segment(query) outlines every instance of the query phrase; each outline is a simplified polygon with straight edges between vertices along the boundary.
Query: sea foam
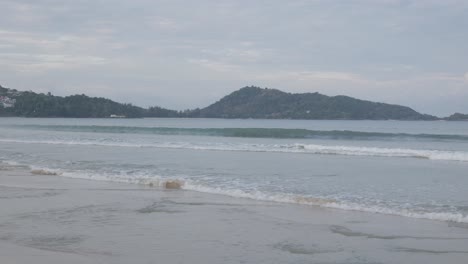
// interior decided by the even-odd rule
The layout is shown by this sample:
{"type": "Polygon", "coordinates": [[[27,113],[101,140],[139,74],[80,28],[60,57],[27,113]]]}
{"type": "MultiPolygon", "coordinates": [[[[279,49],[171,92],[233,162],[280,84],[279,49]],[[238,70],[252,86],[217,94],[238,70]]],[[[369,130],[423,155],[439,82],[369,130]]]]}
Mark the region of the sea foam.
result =
{"type": "Polygon", "coordinates": [[[332,155],[363,156],[388,157],[413,158],[418,158],[434,160],[459,161],[468,162],[468,151],[438,150],[427,150],[419,149],[397,148],[372,147],[334,145],[304,144],[299,143],[293,144],[263,144],[229,143],[202,143],[180,142],[163,142],[143,143],[121,142],[79,141],[49,140],[28,140],[6,139],[0,139],[0,142],[10,143],[33,144],[70,145],[100,146],[113,147],[148,148],[185,149],[200,150],[223,151],[260,152],[300,153],[309,154],[332,155]]]}
{"type": "MultiPolygon", "coordinates": [[[[72,171],[30,166],[31,171],[42,171],[37,175],[54,175],[78,179],[92,180],[113,182],[129,184],[136,184],[151,187],[157,187],[165,189],[179,189],[226,196],[237,198],[248,199],[266,202],[284,203],[316,206],[325,208],[374,213],[407,217],[413,218],[455,222],[462,223],[468,223],[468,215],[458,212],[436,212],[424,211],[408,208],[392,208],[381,205],[375,205],[363,204],[326,197],[317,197],[310,195],[299,195],[291,193],[272,193],[260,191],[244,190],[234,187],[235,188],[212,186],[187,178],[182,175],[175,177],[170,177],[152,174],[128,175],[124,173],[116,174],[103,173],[92,171],[72,171]]],[[[1,161],[5,164],[14,164],[22,167],[26,166],[16,162],[1,161]]]]}

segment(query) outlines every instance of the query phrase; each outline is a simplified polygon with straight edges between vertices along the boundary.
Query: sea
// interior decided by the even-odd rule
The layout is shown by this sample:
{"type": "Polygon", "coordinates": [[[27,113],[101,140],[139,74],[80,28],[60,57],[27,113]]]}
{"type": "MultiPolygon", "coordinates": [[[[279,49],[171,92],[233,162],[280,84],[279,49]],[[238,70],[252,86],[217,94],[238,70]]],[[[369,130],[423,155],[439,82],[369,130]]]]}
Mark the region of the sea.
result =
{"type": "Polygon", "coordinates": [[[292,204],[394,215],[405,217],[464,223],[468,223],[468,122],[428,121],[340,121],[225,119],[73,119],[51,118],[0,118],[0,166],[16,166],[29,169],[31,173],[83,179],[93,181],[106,181],[142,185],[155,188],[177,188],[192,191],[286,204],[292,204]]]}

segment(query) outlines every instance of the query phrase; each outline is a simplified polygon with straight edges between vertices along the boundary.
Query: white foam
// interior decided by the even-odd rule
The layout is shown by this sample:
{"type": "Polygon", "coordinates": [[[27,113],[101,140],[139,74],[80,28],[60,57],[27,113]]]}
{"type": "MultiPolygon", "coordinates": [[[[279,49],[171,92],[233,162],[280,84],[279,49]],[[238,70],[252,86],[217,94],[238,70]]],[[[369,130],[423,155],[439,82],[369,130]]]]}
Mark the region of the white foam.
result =
{"type": "Polygon", "coordinates": [[[231,196],[232,197],[253,199],[255,200],[299,204],[310,205],[337,209],[375,213],[408,217],[413,218],[434,220],[443,221],[448,221],[464,223],[468,223],[468,216],[460,213],[438,212],[416,212],[406,209],[394,209],[376,206],[361,205],[352,203],[340,202],[333,199],[323,198],[319,198],[304,196],[300,196],[292,194],[269,194],[261,192],[247,192],[235,189],[231,190],[228,190],[220,188],[215,188],[199,185],[187,184],[182,188],[185,189],[207,193],[231,196]]]}
{"type": "Polygon", "coordinates": [[[400,148],[366,147],[352,146],[337,146],[310,144],[251,144],[207,143],[171,142],[137,143],[110,142],[90,141],[72,141],[50,140],[27,140],[5,139],[0,139],[0,142],[34,144],[74,145],[89,145],[113,147],[129,147],[140,148],[145,147],[156,148],[179,149],[207,150],[218,151],[233,151],[256,152],[304,153],[309,154],[334,155],[363,156],[388,157],[417,158],[436,160],[459,161],[468,162],[468,152],[464,151],[432,150],[427,150],[400,148]]]}
{"type": "Polygon", "coordinates": [[[7,165],[12,166],[22,166],[21,164],[16,161],[8,160],[2,160],[1,162],[7,165]]]}
{"type": "Polygon", "coordinates": [[[460,151],[452,151],[430,150],[421,150],[401,148],[391,148],[369,147],[340,146],[310,145],[297,145],[298,148],[303,148],[305,152],[321,154],[351,155],[358,156],[370,156],[393,157],[403,157],[424,158],[434,160],[468,161],[468,152],[460,151]]]}
{"type": "Polygon", "coordinates": [[[239,198],[245,198],[262,201],[266,201],[286,203],[290,203],[312,205],[323,205],[336,202],[336,201],[332,199],[320,198],[308,197],[291,194],[269,194],[264,192],[256,191],[251,191],[249,192],[238,189],[227,189],[216,187],[210,187],[199,184],[194,183],[190,181],[186,181],[186,182],[182,188],[183,189],[201,192],[205,193],[216,194],[239,198]]]}
{"type": "Polygon", "coordinates": [[[461,213],[441,212],[416,212],[406,209],[394,209],[376,206],[365,206],[357,204],[351,203],[329,203],[324,207],[346,210],[367,212],[391,215],[395,215],[413,218],[434,220],[443,221],[447,221],[464,223],[468,223],[468,216],[461,213]]]}
{"type": "MultiPolygon", "coordinates": [[[[182,176],[176,177],[167,177],[151,174],[142,174],[134,176],[127,175],[123,173],[101,173],[89,171],[70,171],[33,166],[29,166],[30,169],[38,169],[54,173],[58,176],[80,179],[91,180],[114,182],[129,184],[136,184],[155,187],[167,188],[167,183],[177,183],[177,188],[205,193],[229,196],[231,197],[249,199],[261,201],[308,205],[345,210],[366,212],[401,216],[413,218],[464,223],[468,223],[468,216],[461,213],[453,212],[429,212],[413,211],[409,209],[388,208],[388,207],[373,205],[365,205],[332,199],[324,197],[319,197],[305,196],[288,193],[269,193],[258,191],[250,191],[210,186],[188,179],[182,176]]],[[[12,161],[2,161],[3,163],[12,164],[16,166],[24,166],[19,163],[12,161]]]]}
{"type": "Polygon", "coordinates": [[[143,185],[151,187],[158,187],[174,189],[170,187],[174,183],[178,185],[178,188],[183,188],[185,181],[181,178],[165,178],[160,176],[154,175],[139,175],[136,177],[132,177],[120,174],[98,173],[82,171],[79,172],[61,171],[59,175],[70,178],[80,179],[101,181],[122,183],[129,184],[134,184],[143,185]]]}
{"type": "Polygon", "coordinates": [[[0,142],[9,143],[35,144],[40,144],[61,145],[74,145],[95,146],[100,146],[121,147],[142,147],[145,145],[143,145],[128,143],[101,142],[95,141],[74,141],[52,140],[28,140],[6,139],[0,139],[0,142]]]}

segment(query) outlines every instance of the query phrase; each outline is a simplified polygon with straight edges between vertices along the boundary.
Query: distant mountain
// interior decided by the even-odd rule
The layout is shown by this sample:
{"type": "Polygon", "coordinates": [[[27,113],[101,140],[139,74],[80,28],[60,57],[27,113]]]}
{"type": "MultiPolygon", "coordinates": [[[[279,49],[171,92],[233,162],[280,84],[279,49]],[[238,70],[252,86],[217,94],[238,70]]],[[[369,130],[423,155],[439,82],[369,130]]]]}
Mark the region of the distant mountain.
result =
{"type": "MultiPolygon", "coordinates": [[[[235,118],[280,119],[351,120],[438,120],[442,119],[431,115],[422,114],[408,107],[397,105],[361,100],[346,96],[328,96],[317,93],[306,93],[298,94],[288,93],[275,89],[252,87],[244,87],[224,97],[210,106],[200,109],[178,111],[157,107],[144,108],[127,104],[118,103],[108,99],[87,96],[82,94],[63,97],[28,91],[18,91],[0,86],[0,116],[45,117],[75,117],[86,118],[90,117],[103,118],[112,116],[133,118],[146,117],[175,117],[198,118],[235,118]]],[[[443,118],[443,120],[468,120],[468,115],[457,113],[449,117],[443,118]]]]}
{"type": "Polygon", "coordinates": [[[346,96],[335,96],[331,97],[317,93],[292,94],[273,89],[253,87],[246,87],[234,92],[215,103],[205,108],[194,111],[193,115],[199,117],[232,118],[256,118],[279,119],[321,119],[344,120],[427,120],[434,120],[438,117],[419,113],[408,107],[361,100],[346,96]]]}

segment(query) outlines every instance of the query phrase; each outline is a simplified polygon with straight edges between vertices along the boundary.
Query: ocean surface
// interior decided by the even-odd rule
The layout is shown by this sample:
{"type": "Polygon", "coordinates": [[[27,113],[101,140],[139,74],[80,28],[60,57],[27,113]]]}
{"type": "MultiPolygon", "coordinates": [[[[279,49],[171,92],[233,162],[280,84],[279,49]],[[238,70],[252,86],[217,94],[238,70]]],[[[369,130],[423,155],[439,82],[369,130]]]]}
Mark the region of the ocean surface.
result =
{"type": "Polygon", "coordinates": [[[369,212],[435,220],[468,223],[468,122],[423,121],[419,122],[401,121],[322,121],[286,120],[173,119],[44,119],[0,118],[0,166],[16,166],[29,169],[34,174],[53,175],[99,181],[110,181],[146,185],[150,187],[173,187],[200,192],[282,203],[304,204],[312,206],[369,212]]]}

